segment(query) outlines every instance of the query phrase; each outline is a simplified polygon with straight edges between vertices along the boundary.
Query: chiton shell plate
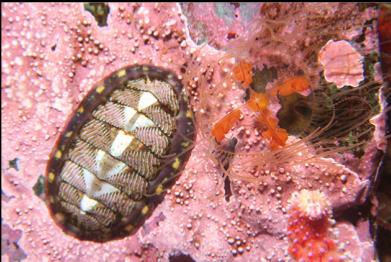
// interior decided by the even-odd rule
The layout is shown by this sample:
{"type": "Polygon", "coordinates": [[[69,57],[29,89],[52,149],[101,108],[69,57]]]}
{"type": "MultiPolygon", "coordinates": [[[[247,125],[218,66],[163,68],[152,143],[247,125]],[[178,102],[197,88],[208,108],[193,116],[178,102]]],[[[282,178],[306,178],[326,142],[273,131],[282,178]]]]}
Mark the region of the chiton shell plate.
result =
{"type": "Polygon", "coordinates": [[[194,137],[194,121],[185,90],[175,74],[170,71],[150,65],[134,65],[117,70],[96,84],[79,105],[70,118],[64,130],[59,137],[53,150],[46,172],[46,201],[52,216],[65,232],[80,239],[101,242],[121,238],[136,232],[157,205],[163,198],[165,190],[171,186],[184,166],[190,154],[194,137]]]}

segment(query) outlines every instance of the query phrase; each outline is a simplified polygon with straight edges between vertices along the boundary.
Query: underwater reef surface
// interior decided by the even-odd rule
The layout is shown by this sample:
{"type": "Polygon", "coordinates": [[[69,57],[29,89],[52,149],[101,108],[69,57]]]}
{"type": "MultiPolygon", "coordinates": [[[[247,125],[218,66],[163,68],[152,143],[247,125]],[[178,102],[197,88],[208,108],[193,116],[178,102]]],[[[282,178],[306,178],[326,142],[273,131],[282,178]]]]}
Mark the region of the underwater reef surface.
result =
{"type": "Polygon", "coordinates": [[[386,150],[385,123],[386,93],[379,58],[379,44],[377,34],[378,5],[346,3],[296,3],[292,4],[220,3],[118,3],[100,4],[62,3],[2,3],[1,101],[2,147],[1,165],[2,199],[2,261],[306,261],[332,259],[336,261],[373,261],[376,256],[371,219],[378,212],[370,200],[378,174],[378,166],[382,155],[386,150]],[[194,112],[197,138],[190,158],[181,175],[148,220],[134,235],[118,240],[100,243],[79,240],[64,233],[49,215],[43,188],[46,165],[55,142],[70,115],[94,84],[117,69],[131,64],[151,64],[172,70],[185,85],[194,112]]]}

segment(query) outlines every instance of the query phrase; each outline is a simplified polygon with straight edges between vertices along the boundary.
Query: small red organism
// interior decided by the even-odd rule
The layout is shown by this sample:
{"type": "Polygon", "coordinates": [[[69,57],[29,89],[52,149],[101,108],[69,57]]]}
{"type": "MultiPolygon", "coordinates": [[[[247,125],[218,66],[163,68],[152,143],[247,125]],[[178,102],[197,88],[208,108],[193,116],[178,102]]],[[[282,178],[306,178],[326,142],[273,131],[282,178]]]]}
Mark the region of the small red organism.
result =
{"type": "MultiPolygon", "coordinates": [[[[274,150],[282,146],[284,146],[288,137],[288,134],[286,130],[278,127],[277,125],[269,125],[267,130],[263,132],[262,133],[262,137],[269,140],[270,142],[269,147],[270,145],[270,149],[274,150]]],[[[266,122],[268,121],[267,119],[266,122]]]]}
{"type": "Polygon", "coordinates": [[[234,39],[238,37],[238,35],[234,32],[228,32],[227,37],[228,40],[234,39]]]}
{"type": "Polygon", "coordinates": [[[282,146],[284,146],[288,137],[288,134],[286,130],[278,127],[278,120],[266,109],[259,114],[257,121],[262,125],[265,126],[267,130],[263,132],[262,133],[262,137],[268,140],[269,140],[269,146],[271,150],[274,150],[282,146]]]}
{"type": "MultiPolygon", "coordinates": [[[[257,114],[257,122],[266,130],[262,133],[262,137],[269,140],[269,145],[271,150],[275,150],[282,146],[284,146],[288,137],[288,132],[284,129],[278,127],[278,119],[272,115],[272,114],[267,108],[269,104],[269,95],[265,93],[256,92],[249,87],[250,98],[244,106],[257,114]]],[[[241,115],[240,109],[235,109],[218,121],[212,128],[212,134],[219,144],[224,139],[225,135],[239,119],[241,115]]],[[[246,89],[252,82],[252,65],[246,62],[242,61],[234,67],[234,78],[241,82],[246,89]]],[[[291,81],[287,81],[277,89],[285,95],[291,91],[288,90],[298,91],[302,91],[308,88],[308,81],[306,82],[303,77],[291,78],[291,81]]]]}
{"type": "Polygon", "coordinates": [[[250,89],[250,98],[246,104],[249,109],[255,112],[261,112],[266,109],[269,103],[269,100],[266,94],[264,93],[258,93],[250,89]]]}
{"type": "Polygon", "coordinates": [[[330,230],[331,228],[331,209],[330,204],[325,195],[325,194],[317,190],[313,191],[307,190],[301,190],[300,192],[292,195],[288,212],[289,216],[287,233],[290,241],[289,252],[292,257],[296,260],[305,262],[314,261],[342,261],[341,255],[339,254],[335,240],[331,238],[330,230]]]}
{"type": "MultiPolygon", "coordinates": [[[[266,129],[266,131],[262,132],[262,137],[270,141],[270,148],[273,150],[285,145],[288,135],[286,130],[278,127],[278,120],[271,113],[267,108],[269,101],[267,94],[263,93],[258,93],[250,89],[250,100],[244,105],[252,111],[258,114],[257,119],[258,123],[266,129]]],[[[225,135],[233,126],[239,119],[241,115],[241,110],[237,108],[229,113],[221,119],[216,123],[214,125],[212,129],[212,134],[215,138],[218,143],[219,143],[224,139],[225,135]]]]}
{"type": "Polygon", "coordinates": [[[240,118],[241,114],[241,110],[239,109],[235,109],[226,115],[216,123],[214,125],[211,131],[217,142],[219,143],[224,139],[225,135],[233,126],[240,118]]]}
{"type": "Polygon", "coordinates": [[[278,93],[282,96],[287,96],[293,94],[294,92],[298,92],[307,90],[309,87],[309,80],[304,76],[295,76],[288,79],[281,84],[273,88],[272,93],[272,95],[276,95],[278,93]]]}
{"type": "Polygon", "coordinates": [[[234,67],[233,71],[233,75],[235,80],[240,81],[243,85],[243,87],[247,88],[253,81],[253,77],[252,66],[251,64],[244,61],[241,61],[234,67]]]}
{"type": "Polygon", "coordinates": [[[286,130],[278,127],[278,121],[271,113],[267,108],[269,101],[267,94],[263,93],[258,93],[250,90],[250,98],[246,104],[248,108],[254,112],[258,113],[257,119],[258,123],[265,127],[266,131],[262,132],[262,137],[270,141],[270,148],[273,150],[285,145],[285,143],[288,137],[288,134],[286,130]]]}

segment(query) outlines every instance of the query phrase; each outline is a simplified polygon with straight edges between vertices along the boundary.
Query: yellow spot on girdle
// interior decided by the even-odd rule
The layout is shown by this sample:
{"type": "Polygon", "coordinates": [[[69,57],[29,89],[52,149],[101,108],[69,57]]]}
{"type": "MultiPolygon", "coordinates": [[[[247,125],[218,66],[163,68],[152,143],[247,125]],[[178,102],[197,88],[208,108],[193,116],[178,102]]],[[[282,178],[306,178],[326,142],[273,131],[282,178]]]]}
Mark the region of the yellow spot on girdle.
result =
{"type": "Polygon", "coordinates": [[[103,93],[104,89],[105,89],[104,85],[100,85],[102,86],[98,86],[96,89],[96,92],[100,94],[103,93]]]}
{"type": "Polygon", "coordinates": [[[158,196],[159,195],[163,192],[164,188],[162,184],[159,184],[156,189],[155,192],[158,196]]]}
{"type": "Polygon", "coordinates": [[[144,215],[146,215],[148,213],[149,209],[149,208],[146,204],[146,207],[145,205],[141,211],[141,214],[144,215]]]}
{"type": "Polygon", "coordinates": [[[125,231],[129,232],[129,233],[133,230],[134,226],[130,224],[131,225],[127,225],[124,229],[125,229],[125,231]]]}
{"type": "Polygon", "coordinates": [[[66,133],[65,136],[66,137],[68,138],[71,137],[71,136],[73,132],[71,131],[70,131],[66,133]]]}
{"type": "Polygon", "coordinates": [[[175,158],[174,162],[173,162],[172,166],[174,169],[178,169],[180,165],[180,161],[179,158],[175,158]]]}
{"type": "Polygon", "coordinates": [[[82,105],[78,110],[77,112],[81,114],[82,113],[84,112],[84,108],[82,105]]]}
{"type": "Polygon", "coordinates": [[[126,71],[127,70],[123,69],[117,72],[117,76],[121,78],[122,77],[126,75],[126,71]]]}
{"type": "Polygon", "coordinates": [[[62,153],[59,149],[55,154],[55,158],[57,159],[61,159],[62,155],[62,153]]]}
{"type": "Polygon", "coordinates": [[[190,144],[190,142],[189,141],[185,141],[181,143],[181,145],[183,148],[187,148],[190,144]]]}
{"type": "Polygon", "coordinates": [[[48,179],[49,183],[53,183],[53,182],[55,178],[55,174],[52,172],[50,172],[48,176],[48,179]]]}
{"type": "Polygon", "coordinates": [[[189,118],[193,118],[193,114],[191,110],[188,110],[186,113],[186,117],[189,118]]]}

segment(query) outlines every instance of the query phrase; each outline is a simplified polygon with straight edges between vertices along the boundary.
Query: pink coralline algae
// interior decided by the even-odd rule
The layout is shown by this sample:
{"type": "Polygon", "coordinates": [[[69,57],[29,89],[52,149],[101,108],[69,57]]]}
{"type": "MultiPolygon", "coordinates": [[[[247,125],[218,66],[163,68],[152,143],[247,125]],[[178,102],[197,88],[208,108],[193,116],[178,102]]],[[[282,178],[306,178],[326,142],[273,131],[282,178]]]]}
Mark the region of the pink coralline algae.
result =
{"type": "Polygon", "coordinates": [[[296,259],[290,248],[292,235],[287,230],[292,218],[290,197],[319,189],[322,197],[296,202],[299,210],[314,206],[307,214],[308,220],[333,217],[335,222],[327,224],[333,234],[318,231],[335,243],[328,245],[347,261],[373,261],[375,250],[368,217],[364,216],[362,206],[368,199],[378,163],[379,148],[384,140],[383,128],[373,126],[384,126],[384,115],[378,99],[382,84],[377,71],[373,70],[376,34],[364,33],[376,23],[376,9],[370,5],[362,6],[352,3],[268,3],[251,5],[222,3],[206,5],[205,11],[213,22],[198,21],[204,5],[167,3],[108,3],[107,26],[99,26],[94,17],[81,3],[2,3],[1,89],[2,131],[2,230],[2,260],[52,261],[291,261],[296,259]],[[40,183],[52,149],[68,118],[93,85],[106,76],[122,67],[136,64],[150,64],[172,70],[182,82],[188,94],[195,117],[196,139],[190,158],[183,171],[150,217],[136,233],[122,239],[100,243],[79,240],[64,233],[50,216],[44,201],[39,197],[42,193],[40,183]],[[306,79],[306,92],[290,92],[269,96],[262,110],[268,113],[276,130],[284,130],[284,143],[272,150],[268,139],[263,136],[268,126],[257,120],[257,112],[243,108],[242,113],[217,143],[211,132],[213,125],[233,110],[249,103],[251,96],[262,97],[290,79],[306,79]],[[244,60],[253,76],[245,87],[233,77],[234,68],[244,60]],[[283,109],[289,114],[282,118],[283,109]]]}
{"type": "Polygon", "coordinates": [[[361,54],[345,40],[338,41],[334,41],[330,40],[321,50],[319,54],[319,62],[323,65],[325,78],[327,81],[335,83],[338,88],[348,85],[355,87],[357,87],[364,78],[363,71],[363,58],[361,54]]]}

